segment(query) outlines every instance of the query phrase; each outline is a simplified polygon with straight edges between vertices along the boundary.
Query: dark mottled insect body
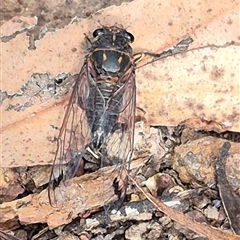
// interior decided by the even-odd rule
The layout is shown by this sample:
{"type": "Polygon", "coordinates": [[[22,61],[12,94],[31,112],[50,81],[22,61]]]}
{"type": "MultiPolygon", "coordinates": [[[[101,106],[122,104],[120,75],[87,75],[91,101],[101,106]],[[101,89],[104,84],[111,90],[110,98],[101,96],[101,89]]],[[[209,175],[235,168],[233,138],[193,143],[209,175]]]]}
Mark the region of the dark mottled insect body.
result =
{"type": "Polygon", "coordinates": [[[113,131],[120,113],[122,113],[129,104],[134,94],[129,95],[128,90],[135,90],[134,73],[134,60],[132,56],[132,50],[128,43],[133,41],[133,36],[124,30],[114,27],[110,28],[105,28],[96,30],[93,35],[98,38],[90,47],[89,49],[91,53],[87,59],[88,68],[92,70],[93,78],[88,81],[89,94],[87,98],[83,99],[80,99],[80,106],[85,109],[89,126],[91,130],[92,148],[95,149],[100,149],[107,135],[112,131],[113,131]]]}
{"type": "Polygon", "coordinates": [[[87,44],[89,52],[75,84],[60,132],[58,143],[58,148],[53,167],[50,180],[49,193],[50,203],[54,205],[56,201],[54,190],[61,180],[64,182],[76,175],[77,171],[83,160],[85,163],[85,168],[90,168],[93,164],[97,163],[99,167],[111,165],[119,166],[118,174],[123,184],[118,187],[119,197],[123,197],[127,180],[126,176],[121,178],[123,168],[127,169],[130,162],[133,149],[134,121],[136,92],[135,81],[135,64],[130,44],[134,39],[133,35],[125,30],[114,26],[115,27],[104,27],[93,32],[94,42],[87,38],[87,44]]]}

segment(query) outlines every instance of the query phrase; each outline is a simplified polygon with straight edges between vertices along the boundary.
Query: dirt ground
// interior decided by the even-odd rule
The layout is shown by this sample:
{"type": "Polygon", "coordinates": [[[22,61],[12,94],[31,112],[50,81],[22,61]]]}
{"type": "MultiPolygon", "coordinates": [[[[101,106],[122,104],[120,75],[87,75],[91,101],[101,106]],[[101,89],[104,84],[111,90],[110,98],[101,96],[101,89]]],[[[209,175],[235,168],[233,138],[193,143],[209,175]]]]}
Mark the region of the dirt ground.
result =
{"type": "MultiPolygon", "coordinates": [[[[49,28],[62,28],[70,23],[75,16],[81,19],[88,17],[93,13],[101,9],[114,5],[120,5],[123,1],[116,0],[112,0],[106,1],[107,0],[99,1],[81,1],[74,0],[64,1],[53,1],[51,0],[43,1],[10,0],[8,1],[1,1],[0,18],[0,25],[17,15],[26,17],[35,16],[38,18],[38,26],[45,26],[49,28]]],[[[123,2],[128,2],[127,0],[123,2]]]]}

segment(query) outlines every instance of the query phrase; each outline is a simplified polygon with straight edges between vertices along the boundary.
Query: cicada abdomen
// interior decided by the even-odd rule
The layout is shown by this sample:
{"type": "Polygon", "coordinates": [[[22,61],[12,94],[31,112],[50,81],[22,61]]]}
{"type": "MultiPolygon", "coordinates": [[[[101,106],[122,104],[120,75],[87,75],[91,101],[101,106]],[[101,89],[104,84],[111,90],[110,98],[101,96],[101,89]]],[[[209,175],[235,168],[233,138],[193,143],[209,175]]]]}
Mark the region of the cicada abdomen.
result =
{"type": "MultiPolygon", "coordinates": [[[[136,95],[135,76],[135,65],[130,44],[134,39],[133,35],[122,28],[115,27],[104,27],[93,32],[94,39],[93,43],[87,38],[89,54],[86,56],[85,61],[74,87],[58,138],[58,147],[50,179],[49,192],[50,203],[54,205],[58,202],[59,198],[55,193],[56,186],[61,182],[65,182],[76,175],[81,163],[85,163],[86,166],[90,166],[95,162],[100,167],[112,165],[116,165],[118,174],[113,184],[120,198],[124,197],[127,181],[127,177],[124,171],[128,169],[133,149],[134,121],[136,95]]],[[[103,192],[105,187],[111,186],[103,186],[103,192]]]]}

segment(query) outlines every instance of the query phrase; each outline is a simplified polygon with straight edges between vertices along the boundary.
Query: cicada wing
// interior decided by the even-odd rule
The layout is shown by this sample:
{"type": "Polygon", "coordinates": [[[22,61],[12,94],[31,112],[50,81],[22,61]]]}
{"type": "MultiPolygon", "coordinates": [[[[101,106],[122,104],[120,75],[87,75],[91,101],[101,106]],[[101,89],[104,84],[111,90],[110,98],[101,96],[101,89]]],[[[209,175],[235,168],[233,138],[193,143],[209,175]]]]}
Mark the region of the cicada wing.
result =
{"type": "Polygon", "coordinates": [[[125,84],[119,90],[116,95],[112,96],[116,99],[121,99],[121,104],[122,106],[119,113],[118,119],[110,134],[106,139],[107,151],[109,157],[116,160],[115,164],[119,164],[127,168],[128,164],[131,159],[131,155],[133,151],[134,129],[135,118],[136,100],[136,93],[135,78],[134,73],[130,75],[126,74],[122,77],[128,77],[125,84]],[[120,94],[121,98],[117,96],[120,94]]]}
{"type": "Polygon", "coordinates": [[[125,83],[121,89],[113,96],[116,99],[120,99],[122,106],[118,119],[110,134],[106,138],[106,158],[111,159],[113,165],[116,165],[116,169],[117,173],[113,185],[115,189],[115,192],[118,196],[118,202],[114,203],[114,207],[118,208],[122,203],[125,197],[128,180],[127,174],[132,156],[134,144],[134,129],[135,119],[136,99],[136,95],[135,76],[131,68],[128,73],[127,71],[123,76],[125,83]]]}
{"type": "Polygon", "coordinates": [[[82,158],[84,154],[84,149],[85,145],[89,142],[91,137],[87,122],[85,111],[83,103],[83,100],[87,98],[89,93],[88,85],[88,73],[86,65],[84,65],[74,86],[67,108],[62,124],[58,138],[57,149],[50,177],[49,186],[49,200],[51,205],[59,205],[58,202],[64,201],[64,194],[60,192],[56,193],[55,189],[59,184],[61,182],[65,182],[76,174],[82,161],[82,158]]]}

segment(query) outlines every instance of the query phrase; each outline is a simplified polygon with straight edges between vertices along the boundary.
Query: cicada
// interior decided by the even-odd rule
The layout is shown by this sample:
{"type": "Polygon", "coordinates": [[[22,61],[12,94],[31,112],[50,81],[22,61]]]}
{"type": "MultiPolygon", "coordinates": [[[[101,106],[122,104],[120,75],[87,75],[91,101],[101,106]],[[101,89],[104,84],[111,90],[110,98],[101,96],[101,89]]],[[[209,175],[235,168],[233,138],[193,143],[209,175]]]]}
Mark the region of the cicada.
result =
{"type": "MultiPolygon", "coordinates": [[[[86,165],[97,164],[99,168],[111,165],[119,165],[126,170],[130,162],[133,150],[134,122],[136,103],[135,66],[135,62],[130,44],[135,40],[132,34],[123,29],[114,26],[112,27],[105,27],[98,29],[93,32],[94,41],[86,38],[89,54],[85,57],[85,61],[76,82],[67,108],[58,139],[58,146],[50,178],[49,194],[50,204],[55,204],[56,200],[54,194],[54,190],[60,181],[65,182],[76,175],[80,165],[84,161],[86,165]]],[[[122,186],[126,185],[127,179],[128,178],[124,177],[122,186]]],[[[121,168],[118,173],[121,175],[121,168]]],[[[123,188],[118,190],[122,192],[123,188]]]]}
{"type": "Polygon", "coordinates": [[[54,191],[59,182],[65,182],[75,176],[81,164],[85,163],[85,169],[95,169],[107,166],[114,165],[118,166],[118,177],[113,183],[120,198],[124,198],[127,184],[127,175],[122,173],[124,169],[128,171],[133,151],[135,114],[136,104],[136,90],[135,77],[136,63],[146,55],[152,56],[152,61],[180,52],[185,51],[189,44],[192,40],[189,38],[182,41],[175,47],[159,54],[144,53],[134,54],[130,44],[134,41],[134,37],[131,33],[120,27],[113,26],[99,28],[93,32],[94,41],[86,37],[88,53],[75,84],[73,90],[59,134],[57,151],[54,162],[50,178],[49,191],[50,204],[54,205],[56,201],[54,191]],[[93,168],[94,164],[98,167],[93,168]],[[121,184],[117,183],[121,180],[121,184]]]}

